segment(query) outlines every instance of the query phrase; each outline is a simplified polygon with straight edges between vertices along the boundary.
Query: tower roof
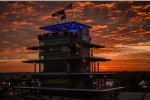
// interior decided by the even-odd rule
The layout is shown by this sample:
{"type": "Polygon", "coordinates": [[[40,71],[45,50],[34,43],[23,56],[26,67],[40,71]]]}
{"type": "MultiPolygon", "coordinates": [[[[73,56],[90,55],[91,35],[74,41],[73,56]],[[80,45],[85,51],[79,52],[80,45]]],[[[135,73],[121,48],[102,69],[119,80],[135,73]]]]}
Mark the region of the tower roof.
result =
{"type": "Polygon", "coordinates": [[[90,28],[92,27],[84,24],[82,24],[74,21],[72,22],[64,23],[53,25],[42,27],[38,28],[41,29],[49,31],[56,32],[69,31],[76,29],[85,28],[90,28]]]}

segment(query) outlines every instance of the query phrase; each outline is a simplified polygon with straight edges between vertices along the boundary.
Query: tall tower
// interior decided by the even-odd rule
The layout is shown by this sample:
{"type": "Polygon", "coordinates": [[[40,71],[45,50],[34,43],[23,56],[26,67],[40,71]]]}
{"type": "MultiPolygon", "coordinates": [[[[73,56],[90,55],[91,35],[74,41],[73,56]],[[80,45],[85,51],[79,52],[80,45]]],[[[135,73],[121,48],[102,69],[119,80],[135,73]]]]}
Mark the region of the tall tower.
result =
{"type": "Polygon", "coordinates": [[[39,35],[38,34],[39,46],[35,47],[31,47],[27,49],[39,49],[39,60],[29,60],[25,62],[38,62],[40,67],[39,68],[39,72],[62,72],[79,73],[83,73],[92,71],[97,70],[99,66],[91,66],[95,64],[95,62],[102,61],[106,61],[109,59],[94,57],[92,53],[92,48],[102,48],[105,46],[101,46],[94,44],[90,44],[91,38],[89,34],[89,28],[91,28],[92,27],[76,22],[67,22],[69,23],[65,23],[54,25],[42,27],[39,28],[41,29],[49,31],[45,34],[39,35]]]}
{"type": "MultiPolygon", "coordinates": [[[[105,46],[101,46],[94,44],[90,43],[91,39],[90,35],[89,34],[89,30],[90,26],[86,25],[76,22],[67,22],[69,23],[65,23],[48,26],[42,27],[40,27],[40,29],[49,31],[47,33],[40,35],[38,35],[39,45],[40,46],[32,47],[27,48],[30,49],[35,49],[39,50],[39,59],[37,60],[29,60],[24,62],[31,63],[39,63],[39,72],[42,73],[52,73],[51,76],[52,76],[54,80],[50,79],[51,81],[49,82],[49,86],[54,86],[50,85],[51,83],[53,81],[57,79],[62,81],[59,83],[55,84],[56,87],[64,87],[63,83],[64,85],[65,83],[65,87],[74,88],[93,88],[93,86],[88,85],[88,81],[87,80],[90,80],[91,75],[90,77],[89,73],[99,72],[100,67],[99,64],[100,61],[109,61],[109,59],[94,57],[91,49],[96,48],[102,48],[105,46]],[[82,77],[76,77],[79,75],[86,74],[84,73],[88,74],[86,76],[82,77]],[[63,75],[56,78],[55,75],[60,74],[63,75]],[[71,74],[73,78],[69,77],[63,77],[66,76],[71,74]],[[68,83],[66,87],[66,83],[66,82],[68,83]]],[[[89,84],[93,83],[91,82],[93,81],[89,81],[89,84]]]]}

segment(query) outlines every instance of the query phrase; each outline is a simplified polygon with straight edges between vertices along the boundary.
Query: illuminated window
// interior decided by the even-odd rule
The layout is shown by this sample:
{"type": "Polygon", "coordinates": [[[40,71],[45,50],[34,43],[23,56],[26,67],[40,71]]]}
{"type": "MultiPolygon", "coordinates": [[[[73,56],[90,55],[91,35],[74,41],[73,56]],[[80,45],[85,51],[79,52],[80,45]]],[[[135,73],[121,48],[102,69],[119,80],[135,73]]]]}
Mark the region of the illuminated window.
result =
{"type": "Polygon", "coordinates": [[[44,46],[44,42],[40,42],[40,46],[44,46]]]}
{"type": "Polygon", "coordinates": [[[64,52],[68,51],[68,48],[64,46],[65,47],[61,47],[61,51],[64,52]]]}
{"type": "Polygon", "coordinates": [[[43,72],[44,68],[44,64],[42,63],[41,62],[39,68],[40,66],[39,71],[39,72],[43,72]]]}
{"type": "Polygon", "coordinates": [[[79,52],[76,52],[77,55],[79,55],[79,52]]]}
{"type": "Polygon", "coordinates": [[[40,56],[40,59],[44,59],[44,56],[40,56]]]}
{"type": "Polygon", "coordinates": [[[54,51],[54,48],[52,48],[48,49],[52,52],[54,51]]]}

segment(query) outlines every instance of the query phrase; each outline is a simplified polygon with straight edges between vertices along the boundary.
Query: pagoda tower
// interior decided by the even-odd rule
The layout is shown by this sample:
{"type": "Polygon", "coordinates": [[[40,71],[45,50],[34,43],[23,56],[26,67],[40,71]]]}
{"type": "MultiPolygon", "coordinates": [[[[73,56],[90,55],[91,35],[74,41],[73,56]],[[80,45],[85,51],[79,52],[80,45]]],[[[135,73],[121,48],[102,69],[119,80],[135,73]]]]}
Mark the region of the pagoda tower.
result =
{"type": "MultiPolygon", "coordinates": [[[[104,48],[104,46],[102,46],[90,43],[91,39],[89,32],[89,28],[91,28],[90,26],[86,25],[76,22],[67,22],[69,23],[65,23],[48,26],[42,27],[40,27],[40,29],[49,31],[47,33],[40,35],[38,35],[39,45],[40,46],[30,47],[27,49],[38,50],[39,50],[39,59],[37,60],[28,60],[23,62],[32,63],[39,63],[39,72],[42,73],[51,73],[53,80],[51,78],[48,86],[51,86],[51,82],[54,86],[53,82],[54,84],[57,78],[60,82],[60,84],[56,82],[55,87],[64,87],[63,85],[65,85],[65,87],[73,88],[93,88],[93,86],[88,84],[87,85],[87,80],[90,80],[90,73],[98,73],[100,70],[99,62],[104,61],[109,61],[109,59],[94,57],[91,49],[98,48],[104,48]],[[70,75],[71,74],[75,76],[73,78],[67,77],[68,78],[64,77],[64,73],[65,75],[70,75]],[[75,77],[82,74],[87,74],[86,76],[82,77],[75,77]],[[56,78],[55,75],[60,74],[61,72],[62,76],[56,78]]],[[[91,83],[93,82],[88,81],[91,83]]]]}

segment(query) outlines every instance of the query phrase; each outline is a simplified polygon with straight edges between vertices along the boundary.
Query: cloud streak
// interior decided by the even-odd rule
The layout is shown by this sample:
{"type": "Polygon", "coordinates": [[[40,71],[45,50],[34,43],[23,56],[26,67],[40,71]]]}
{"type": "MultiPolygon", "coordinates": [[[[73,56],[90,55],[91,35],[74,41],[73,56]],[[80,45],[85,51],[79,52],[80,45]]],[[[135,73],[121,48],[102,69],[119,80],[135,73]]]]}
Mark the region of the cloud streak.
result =
{"type": "MultiPolygon", "coordinates": [[[[150,45],[149,40],[150,42],[150,12],[149,7],[150,9],[150,3],[145,1],[146,2],[135,2],[137,1],[129,2],[119,2],[115,1],[107,2],[100,1],[96,2],[97,1],[83,2],[78,1],[73,3],[73,14],[74,20],[91,26],[93,27],[90,31],[93,38],[92,42],[98,44],[108,47],[103,49],[98,49],[94,51],[96,56],[103,56],[112,59],[112,62],[104,63],[102,69],[113,70],[111,66],[115,66],[114,71],[116,67],[121,70],[132,70],[135,64],[138,67],[135,69],[140,70],[149,69],[150,62],[145,62],[150,59],[147,55],[149,55],[150,45]],[[130,61],[122,61],[118,63],[113,60],[130,60],[133,59],[132,64],[130,64],[130,61]],[[147,60],[143,63],[136,60],[136,59],[140,59],[147,60]],[[146,66],[142,68],[140,66],[146,66]],[[124,63],[128,63],[124,65],[124,63]]],[[[2,13],[0,16],[1,23],[0,24],[0,47],[1,45],[0,52],[0,60],[28,59],[37,58],[38,54],[34,51],[24,49],[29,46],[38,45],[37,35],[44,32],[38,29],[38,27],[52,24],[55,20],[55,24],[57,19],[51,17],[51,14],[58,10],[63,8],[72,2],[50,2],[52,1],[46,2],[30,2],[26,1],[18,2],[10,2],[4,1],[6,2],[0,2],[0,12],[2,13]]],[[[71,10],[68,10],[67,15],[67,22],[72,20],[71,10]]]]}

